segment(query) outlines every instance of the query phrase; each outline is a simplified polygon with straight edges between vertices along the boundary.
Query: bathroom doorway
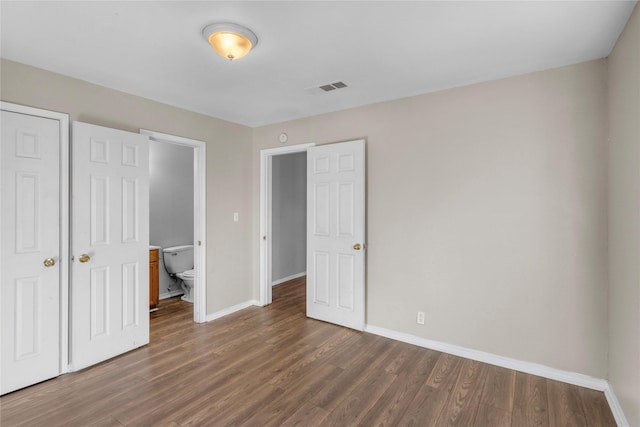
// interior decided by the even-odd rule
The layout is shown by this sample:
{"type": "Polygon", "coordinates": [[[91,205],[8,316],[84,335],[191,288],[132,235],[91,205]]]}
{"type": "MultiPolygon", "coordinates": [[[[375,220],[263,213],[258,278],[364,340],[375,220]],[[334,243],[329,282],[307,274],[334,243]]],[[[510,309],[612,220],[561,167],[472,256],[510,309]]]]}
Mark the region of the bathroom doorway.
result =
{"type": "Polygon", "coordinates": [[[149,136],[150,142],[150,244],[159,249],[159,294],[161,300],[183,295],[184,290],[181,280],[168,272],[164,265],[163,249],[169,247],[193,245],[195,276],[193,282],[192,296],[193,300],[193,320],[198,323],[204,322],[206,315],[206,235],[205,146],[204,142],[147,130],[140,130],[141,134],[149,136]]]}

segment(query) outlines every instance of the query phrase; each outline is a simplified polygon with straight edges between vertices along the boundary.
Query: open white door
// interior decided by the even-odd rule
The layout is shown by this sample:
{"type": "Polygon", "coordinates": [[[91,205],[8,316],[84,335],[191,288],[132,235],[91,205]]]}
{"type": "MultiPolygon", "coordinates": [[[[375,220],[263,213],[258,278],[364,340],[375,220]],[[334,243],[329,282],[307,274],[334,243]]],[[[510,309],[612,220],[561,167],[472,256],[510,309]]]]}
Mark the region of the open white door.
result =
{"type": "Polygon", "coordinates": [[[310,147],[307,151],[307,316],[359,330],[364,330],[365,313],[365,140],[347,142],[310,147]]]}
{"type": "Polygon", "coordinates": [[[12,112],[2,111],[1,164],[2,201],[1,218],[1,341],[0,395],[57,376],[60,372],[60,331],[61,277],[60,202],[61,193],[60,178],[60,121],[51,119],[12,112]]]}
{"type": "Polygon", "coordinates": [[[77,122],[72,123],[72,195],[71,340],[71,359],[73,370],[78,370],[149,343],[149,299],[148,270],[149,251],[148,202],[149,185],[148,178],[148,136],[77,122]]]}

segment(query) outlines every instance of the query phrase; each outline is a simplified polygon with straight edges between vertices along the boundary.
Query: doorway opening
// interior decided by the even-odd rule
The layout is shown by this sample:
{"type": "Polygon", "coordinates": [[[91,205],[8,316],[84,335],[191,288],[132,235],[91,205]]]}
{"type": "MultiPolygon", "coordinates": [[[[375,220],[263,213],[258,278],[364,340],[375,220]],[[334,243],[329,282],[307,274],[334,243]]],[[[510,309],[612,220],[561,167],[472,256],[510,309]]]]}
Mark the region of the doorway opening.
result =
{"type": "Polygon", "coordinates": [[[272,190],[271,195],[272,231],[271,235],[272,269],[272,288],[285,283],[295,280],[304,286],[306,277],[307,193],[307,179],[306,173],[307,163],[306,152],[298,152],[272,156],[272,190]]]}
{"type": "MultiPolygon", "coordinates": [[[[155,227],[164,230],[156,243],[151,235],[151,244],[161,243],[160,247],[193,245],[193,264],[194,274],[192,295],[193,303],[193,318],[196,323],[204,323],[206,316],[206,172],[206,163],[205,142],[197,140],[141,129],[140,133],[149,137],[150,143],[158,148],[159,157],[175,161],[170,184],[164,183],[172,188],[171,194],[180,195],[170,200],[163,199],[161,203],[167,203],[182,209],[188,217],[175,224],[171,224],[171,218],[159,218],[155,227]]],[[[183,293],[181,280],[169,275],[164,266],[162,247],[159,251],[160,298],[167,298],[183,293]]],[[[163,171],[150,171],[150,175],[163,173],[163,171]]],[[[149,215],[161,214],[162,212],[154,213],[152,208],[149,215]]],[[[154,167],[150,163],[150,170],[154,167]]],[[[177,209],[178,215],[181,209],[177,209]]]]}
{"type": "Polygon", "coordinates": [[[264,306],[272,303],[272,285],[286,282],[306,274],[306,268],[300,272],[302,266],[306,266],[306,198],[295,202],[301,193],[300,182],[289,182],[286,186],[278,185],[287,182],[286,174],[291,173],[300,176],[301,171],[299,166],[301,158],[305,163],[303,189],[306,195],[306,150],[316,144],[310,143],[286,147],[261,150],[260,189],[260,230],[261,235],[260,258],[260,304],[264,306]],[[280,217],[274,221],[274,175],[276,184],[275,197],[278,202],[275,213],[280,217]],[[296,255],[285,260],[284,253],[298,251],[296,255]],[[288,204],[290,208],[279,213],[283,203],[288,204]],[[302,156],[285,157],[285,155],[298,153],[302,156]],[[286,236],[282,228],[288,222],[286,236]]]}

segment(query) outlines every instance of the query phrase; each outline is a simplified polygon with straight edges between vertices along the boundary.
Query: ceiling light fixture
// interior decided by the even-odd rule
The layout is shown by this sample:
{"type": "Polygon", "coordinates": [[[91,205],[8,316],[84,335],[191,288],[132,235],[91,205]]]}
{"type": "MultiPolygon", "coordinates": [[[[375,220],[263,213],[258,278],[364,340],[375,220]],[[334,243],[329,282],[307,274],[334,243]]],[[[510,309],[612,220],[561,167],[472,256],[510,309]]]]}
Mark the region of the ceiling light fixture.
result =
{"type": "Polygon", "coordinates": [[[203,36],[218,54],[230,60],[235,60],[244,57],[251,49],[257,45],[258,40],[256,35],[249,29],[237,24],[231,23],[214,23],[205,27],[202,32],[203,36]]]}

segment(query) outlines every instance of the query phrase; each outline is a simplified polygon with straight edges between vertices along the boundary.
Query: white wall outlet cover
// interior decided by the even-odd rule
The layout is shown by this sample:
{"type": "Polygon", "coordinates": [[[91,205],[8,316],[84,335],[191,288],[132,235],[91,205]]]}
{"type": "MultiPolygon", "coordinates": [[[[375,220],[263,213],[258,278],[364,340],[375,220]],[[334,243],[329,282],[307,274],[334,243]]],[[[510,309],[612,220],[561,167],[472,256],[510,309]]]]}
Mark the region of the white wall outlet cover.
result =
{"type": "Polygon", "coordinates": [[[279,139],[280,143],[286,143],[288,140],[288,135],[284,132],[279,135],[279,139]]]}

